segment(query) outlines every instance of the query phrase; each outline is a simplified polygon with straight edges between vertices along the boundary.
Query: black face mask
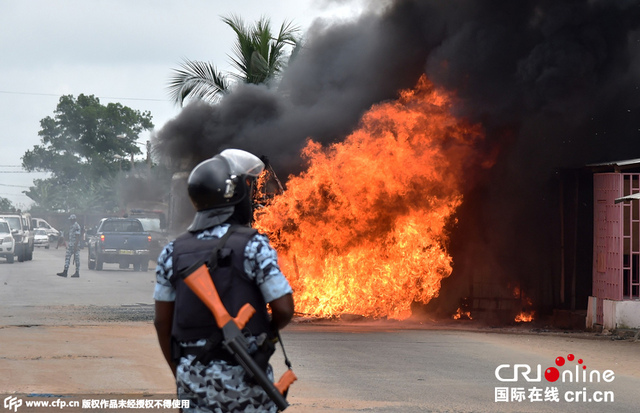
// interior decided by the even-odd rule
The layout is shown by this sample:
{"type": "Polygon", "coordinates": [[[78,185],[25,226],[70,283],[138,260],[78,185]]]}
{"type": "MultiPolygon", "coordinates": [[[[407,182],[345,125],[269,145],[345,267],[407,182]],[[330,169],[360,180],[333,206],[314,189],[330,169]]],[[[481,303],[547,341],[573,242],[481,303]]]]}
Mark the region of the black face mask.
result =
{"type": "Polygon", "coordinates": [[[234,206],[234,211],[229,221],[233,220],[237,224],[250,226],[253,222],[253,199],[249,196],[245,196],[239,203],[234,206]]]}

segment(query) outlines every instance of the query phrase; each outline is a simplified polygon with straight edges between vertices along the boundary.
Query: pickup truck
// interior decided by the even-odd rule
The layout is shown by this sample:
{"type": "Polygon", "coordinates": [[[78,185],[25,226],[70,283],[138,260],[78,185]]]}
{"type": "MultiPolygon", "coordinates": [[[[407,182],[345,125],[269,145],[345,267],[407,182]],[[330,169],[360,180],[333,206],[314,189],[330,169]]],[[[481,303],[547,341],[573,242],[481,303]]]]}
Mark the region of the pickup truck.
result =
{"type": "Polygon", "coordinates": [[[139,219],[143,226],[144,230],[149,232],[151,236],[151,244],[150,249],[152,258],[156,260],[162,250],[167,244],[169,240],[168,230],[167,232],[165,214],[159,210],[131,209],[129,213],[129,217],[135,218],[139,219]]]}
{"type": "Polygon", "coordinates": [[[103,218],[99,223],[96,230],[89,232],[88,253],[88,269],[102,271],[104,263],[118,263],[121,269],[127,268],[132,264],[134,271],[148,271],[149,266],[151,235],[144,230],[140,220],[133,218],[103,218]]]}

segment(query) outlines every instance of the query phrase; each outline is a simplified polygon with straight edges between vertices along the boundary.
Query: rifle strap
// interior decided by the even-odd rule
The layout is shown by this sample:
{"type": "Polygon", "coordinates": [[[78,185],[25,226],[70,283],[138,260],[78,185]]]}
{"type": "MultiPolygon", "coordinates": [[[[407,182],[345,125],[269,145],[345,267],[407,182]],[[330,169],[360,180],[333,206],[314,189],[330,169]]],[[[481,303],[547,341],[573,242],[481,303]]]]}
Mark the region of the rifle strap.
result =
{"type": "Polygon", "coordinates": [[[289,369],[292,369],[292,365],[286,354],[286,352],[284,346],[279,330],[276,329],[276,333],[279,343],[280,341],[280,346],[281,346],[284,358],[284,361],[286,365],[289,369]]]}
{"type": "MultiPolygon", "coordinates": [[[[286,354],[286,352],[284,346],[279,330],[276,329],[276,335],[281,347],[283,353],[284,359],[284,361],[289,370],[292,370],[292,365],[286,354]]],[[[284,391],[283,396],[286,398],[288,395],[289,387],[287,387],[284,391]]]]}

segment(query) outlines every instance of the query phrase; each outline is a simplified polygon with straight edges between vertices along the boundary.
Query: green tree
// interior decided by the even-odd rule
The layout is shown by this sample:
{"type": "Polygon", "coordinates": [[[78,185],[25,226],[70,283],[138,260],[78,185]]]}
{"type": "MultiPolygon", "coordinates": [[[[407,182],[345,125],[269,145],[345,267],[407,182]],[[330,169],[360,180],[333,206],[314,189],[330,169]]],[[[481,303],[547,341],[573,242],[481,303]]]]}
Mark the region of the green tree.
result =
{"type": "Polygon", "coordinates": [[[150,111],[141,112],[117,103],[102,105],[97,97],[80,94],[77,99],[70,95],[61,96],[53,117],[46,117],[40,121],[41,129],[38,134],[41,138],[41,144],[26,152],[22,158],[24,168],[29,171],[43,171],[52,173],[49,178],[34,181],[34,186],[24,193],[35,201],[38,206],[50,210],[72,210],[83,211],[97,206],[108,210],[116,208],[118,204],[115,194],[115,181],[119,172],[130,168],[128,158],[141,153],[136,143],[140,133],[153,128],[150,111]]]}
{"type": "MultiPolygon", "coordinates": [[[[287,46],[296,47],[299,43],[298,34],[299,28],[288,21],[282,24],[278,33],[275,37],[269,19],[262,17],[252,26],[247,26],[240,17],[234,15],[221,18],[236,34],[236,42],[234,48],[234,55],[230,60],[239,73],[230,73],[231,77],[239,82],[257,84],[266,83],[275,78],[285,66],[288,57],[285,53],[287,46]]],[[[176,103],[182,106],[187,98],[198,99],[214,102],[228,92],[231,83],[227,75],[217,70],[213,64],[208,62],[184,60],[180,69],[174,69],[169,85],[169,91],[172,98],[176,103]]]]}
{"type": "Polygon", "coordinates": [[[2,197],[0,197],[0,211],[11,211],[15,209],[14,205],[12,203],[9,199],[2,197]]]}

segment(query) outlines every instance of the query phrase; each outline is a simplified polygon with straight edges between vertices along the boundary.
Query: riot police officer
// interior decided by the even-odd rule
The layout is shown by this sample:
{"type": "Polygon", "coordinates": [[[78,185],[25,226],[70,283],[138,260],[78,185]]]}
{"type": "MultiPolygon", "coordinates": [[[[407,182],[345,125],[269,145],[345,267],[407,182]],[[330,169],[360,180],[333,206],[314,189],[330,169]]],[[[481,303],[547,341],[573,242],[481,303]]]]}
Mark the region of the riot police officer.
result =
{"type": "Polygon", "coordinates": [[[217,260],[217,265],[211,276],[225,306],[231,313],[247,302],[257,310],[248,324],[250,349],[256,360],[264,360],[264,368],[269,378],[273,381],[273,371],[267,361],[272,352],[275,334],[289,323],[293,315],[294,306],[291,287],[279,268],[276,251],[272,248],[266,236],[249,227],[253,219],[252,192],[256,179],[264,168],[263,161],[248,152],[235,149],[228,149],[196,166],[191,172],[187,182],[189,196],[197,211],[188,230],[165,247],[158,258],[154,296],[155,304],[155,325],[162,352],[176,379],[178,398],[190,401],[191,408],[184,411],[242,412],[249,411],[274,412],[278,409],[261,387],[249,379],[248,375],[220,343],[221,332],[208,308],[187,288],[178,274],[201,259],[217,260]],[[215,247],[218,251],[217,258],[210,257],[215,247]],[[272,312],[269,316],[267,304],[272,312]]]}

